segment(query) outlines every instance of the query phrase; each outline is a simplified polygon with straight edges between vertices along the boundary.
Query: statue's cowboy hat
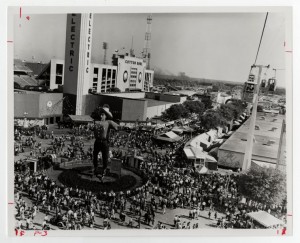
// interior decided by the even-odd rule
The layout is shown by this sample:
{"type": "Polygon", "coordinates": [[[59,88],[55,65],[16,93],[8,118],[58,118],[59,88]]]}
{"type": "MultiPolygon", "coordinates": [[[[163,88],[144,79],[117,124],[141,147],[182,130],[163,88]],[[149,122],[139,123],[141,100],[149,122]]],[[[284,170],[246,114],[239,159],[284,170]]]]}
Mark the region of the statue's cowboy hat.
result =
{"type": "Polygon", "coordinates": [[[99,109],[99,114],[105,113],[103,114],[105,114],[107,119],[112,119],[113,117],[112,113],[110,111],[109,105],[105,104],[105,106],[104,104],[102,108],[101,106],[99,109]]]}

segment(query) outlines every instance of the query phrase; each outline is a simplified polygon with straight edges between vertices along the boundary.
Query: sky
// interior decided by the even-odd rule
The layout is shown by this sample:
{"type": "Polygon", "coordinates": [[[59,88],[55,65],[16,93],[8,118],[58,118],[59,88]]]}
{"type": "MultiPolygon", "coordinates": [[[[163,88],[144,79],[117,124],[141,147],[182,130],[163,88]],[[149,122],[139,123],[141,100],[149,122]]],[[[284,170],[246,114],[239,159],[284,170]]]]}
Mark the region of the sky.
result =
{"type": "MultiPolygon", "coordinates": [[[[247,80],[251,66],[254,62],[264,22],[266,13],[153,13],[151,29],[151,67],[156,72],[176,75],[180,72],[184,72],[189,77],[243,82],[247,80]]],[[[22,18],[16,15],[14,19],[14,58],[37,61],[48,62],[51,58],[64,59],[65,50],[66,14],[41,14],[39,15],[29,15],[30,19],[22,18]]],[[[125,48],[124,52],[129,52],[133,37],[133,46],[136,55],[140,57],[144,44],[144,38],[146,30],[146,23],[147,13],[130,13],[126,14],[94,14],[94,20],[92,44],[92,62],[103,63],[104,53],[102,47],[103,41],[108,42],[108,50],[107,55],[109,62],[115,50],[125,48]]],[[[283,14],[270,12],[269,14],[260,50],[256,64],[266,65],[270,64],[270,68],[264,77],[268,78],[275,75],[272,68],[285,69],[285,23],[283,14]]],[[[285,87],[284,70],[278,70],[277,75],[278,86],[285,87]]]]}

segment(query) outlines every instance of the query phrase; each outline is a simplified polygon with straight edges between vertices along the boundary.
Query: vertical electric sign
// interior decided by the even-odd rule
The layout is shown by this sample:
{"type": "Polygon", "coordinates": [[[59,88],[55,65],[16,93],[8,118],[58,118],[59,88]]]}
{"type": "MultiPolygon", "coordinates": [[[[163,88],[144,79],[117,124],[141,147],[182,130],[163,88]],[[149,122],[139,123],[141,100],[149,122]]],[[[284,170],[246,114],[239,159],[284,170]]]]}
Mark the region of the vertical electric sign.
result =
{"type": "Polygon", "coordinates": [[[89,84],[91,68],[91,54],[92,40],[93,18],[93,14],[89,13],[87,14],[68,14],[67,18],[66,41],[65,55],[64,80],[64,93],[67,94],[76,96],[76,110],[75,115],[82,115],[82,101],[83,95],[88,94],[90,84],[89,84]]]}

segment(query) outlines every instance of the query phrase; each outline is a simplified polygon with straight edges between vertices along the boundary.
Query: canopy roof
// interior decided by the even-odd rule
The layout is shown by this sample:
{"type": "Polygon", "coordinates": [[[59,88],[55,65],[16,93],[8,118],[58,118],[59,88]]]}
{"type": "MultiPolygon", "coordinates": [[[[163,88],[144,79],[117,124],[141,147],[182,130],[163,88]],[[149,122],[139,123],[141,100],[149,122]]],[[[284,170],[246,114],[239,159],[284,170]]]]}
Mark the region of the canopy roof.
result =
{"type": "Polygon", "coordinates": [[[14,72],[21,72],[32,73],[32,70],[28,67],[26,66],[25,62],[22,61],[18,59],[14,59],[14,72]]]}
{"type": "Polygon", "coordinates": [[[188,126],[183,126],[184,131],[187,132],[194,132],[194,129],[188,126]]]}
{"type": "Polygon", "coordinates": [[[176,126],[171,130],[178,133],[189,132],[194,132],[194,129],[187,126],[183,126],[177,127],[179,126],[176,126]]]}
{"type": "Polygon", "coordinates": [[[203,147],[203,146],[207,148],[208,147],[209,147],[213,140],[214,141],[217,137],[217,130],[213,129],[212,128],[209,132],[203,133],[193,138],[186,143],[186,146],[198,147],[199,146],[203,147]]]}
{"type": "MultiPolygon", "coordinates": [[[[200,158],[205,159],[206,155],[206,154],[201,147],[190,147],[190,149],[194,155],[194,158],[200,158]]],[[[186,151],[186,148],[184,148],[184,151],[186,151]]]]}
{"type": "Polygon", "coordinates": [[[182,129],[178,127],[175,127],[171,130],[174,132],[181,133],[179,134],[183,133],[183,129],[182,129]]]}
{"type": "Polygon", "coordinates": [[[204,162],[213,162],[217,163],[216,159],[210,155],[208,153],[206,156],[206,161],[204,162]]]}
{"type": "Polygon", "coordinates": [[[155,128],[155,130],[160,129],[166,127],[162,124],[155,124],[151,126],[155,128]]]}
{"type": "Polygon", "coordinates": [[[210,156],[217,156],[218,154],[219,147],[215,147],[211,149],[208,153],[210,156]]]}
{"type": "Polygon", "coordinates": [[[175,132],[170,131],[170,132],[165,133],[158,136],[155,136],[155,138],[162,141],[171,142],[176,142],[182,139],[183,138],[179,136],[174,133],[175,132]]]}
{"type": "Polygon", "coordinates": [[[94,120],[88,115],[69,115],[69,117],[70,117],[72,121],[77,122],[85,122],[83,123],[89,122],[93,122],[94,120]]]}
{"type": "Polygon", "coordinates": [[[279,220],[279,219],[264,211],[257,211],[259,212],[255,212],[247,213],[247,215],[259,223],[268,228],[273,226],[276,225],[282,225],[285,223],[281,220],[279,220]]]}
{"type": "Polygon", "coordinates": [[[180,137],[178,135],[171,131],[170,131],[166,133],[161,135],[162,136],[170,138],[176,140],[180,140],[180,137]]]}
{"type": "Polygon", "coordinates": [[[184,152],[188,159],[204,159],[206,163],[207,162],[217,162],[215,158],[209,155],[205,152],[203,150],[201,147],[185,147],[184,150],[184,152]]]}
{"type": "Polygon", "coordinates": [[[150,126],[145,126],[141,128],[143,131],[152,131],[153,128],[150,126]]]}
{"type": "Polygon", "coordinates": [[[32,157],[28,157],[26,160],[26,162],[36,162],[39,160],[36,158],[32,157]]]}
{"type": "Polygon", "coordinates": [[[209,172],[208,167],[207,169],[204,165],[200,170],[199,173],[201,174],[205,174],[209,172]]]}
{"type": "Polygon", "coordinates": [[[56,159],[57,158],[56,154],[50,154],[50,155],[52,159],[56,159]]]}
{"type": "Polygon", "coordinates": [[[165,124],[167,126],[172,125],[176,122],[174,121],[170,121],[165,124]]]}
{"type": "Polygon", "coordinates": [[[189,148],[184,148],[185,155],[186,155],[188,159],[194,159],[195,157],[193,151],[189,148]]]}

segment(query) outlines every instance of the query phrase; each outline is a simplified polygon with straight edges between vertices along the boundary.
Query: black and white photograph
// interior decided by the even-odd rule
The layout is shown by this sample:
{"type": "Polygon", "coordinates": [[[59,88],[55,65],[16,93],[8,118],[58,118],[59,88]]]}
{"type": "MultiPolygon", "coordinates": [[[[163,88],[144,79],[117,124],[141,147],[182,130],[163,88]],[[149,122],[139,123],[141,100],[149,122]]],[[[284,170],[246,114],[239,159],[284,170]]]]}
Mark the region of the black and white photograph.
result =
{"type": "Polygon", "coordinates": [[[13,236],[69,236],[114,234],[114,232],[146,232],[174,234],[226,234],[232,236],[238,233],[277,236],[292,235],[292,126],[292,95],[292,32],[291,7],[205,8],[166,8],[112,9],[69,7],[20,7],[8,10],[8,77],[9,95],[8,152],[8,235],[13,236]]]}

